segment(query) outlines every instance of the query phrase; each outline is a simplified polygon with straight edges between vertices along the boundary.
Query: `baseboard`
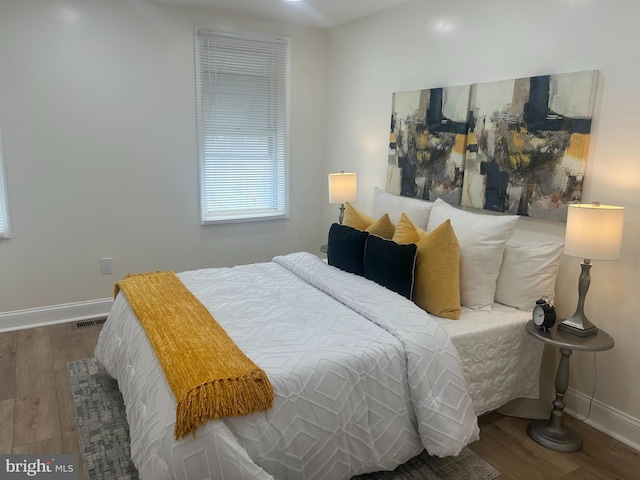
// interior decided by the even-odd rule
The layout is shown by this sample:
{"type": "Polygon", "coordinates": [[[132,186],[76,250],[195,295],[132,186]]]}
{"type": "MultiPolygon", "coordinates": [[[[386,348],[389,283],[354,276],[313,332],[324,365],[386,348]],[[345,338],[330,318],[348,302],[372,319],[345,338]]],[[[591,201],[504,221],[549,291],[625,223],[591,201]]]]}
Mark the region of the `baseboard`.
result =
{"type": "Polygon", "coordinates": [[[106,317],[110,310],[113,303],[113,299],[108,298],[82,302],[63,304],[37,308],[4,312],[0,313],[0,332],[4,332],[48,325],[106,317]]]}
{"type": "MultiPolygon", "coordinates": [[[[588,419],[584,420],[587,424],[640,452],[640,420],[637,419],[599,401],[594,399],[591,408],[591,412],[588,419]]],[[[579,419],[585,418],[589,413],[589,409],[590,397],[570,388],[569,388],[564,399],[566,405],[565,410],[568,414],[579,419]]]]}

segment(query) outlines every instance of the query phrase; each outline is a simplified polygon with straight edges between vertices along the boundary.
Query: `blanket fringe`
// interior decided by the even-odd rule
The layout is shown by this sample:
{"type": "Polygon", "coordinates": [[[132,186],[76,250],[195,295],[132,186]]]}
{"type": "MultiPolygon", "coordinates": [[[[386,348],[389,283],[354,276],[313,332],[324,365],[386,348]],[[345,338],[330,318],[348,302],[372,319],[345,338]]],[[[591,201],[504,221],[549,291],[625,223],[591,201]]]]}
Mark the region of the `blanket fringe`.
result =
{"type": "Polygon", "coordinates": [[[197,427],[204,424],[210,419],[215,419],[227,416],[236,416],[252,414],[258,411],[265,411],[272,407],[274,398],[273,389],[265,373],[261,370],[256,370],[247,375],[235,378],[219,379],[213,380],[200,385],[189,391],[178,401],[174,434],[176,441],[191,433],[195,434],[197,427]]]}

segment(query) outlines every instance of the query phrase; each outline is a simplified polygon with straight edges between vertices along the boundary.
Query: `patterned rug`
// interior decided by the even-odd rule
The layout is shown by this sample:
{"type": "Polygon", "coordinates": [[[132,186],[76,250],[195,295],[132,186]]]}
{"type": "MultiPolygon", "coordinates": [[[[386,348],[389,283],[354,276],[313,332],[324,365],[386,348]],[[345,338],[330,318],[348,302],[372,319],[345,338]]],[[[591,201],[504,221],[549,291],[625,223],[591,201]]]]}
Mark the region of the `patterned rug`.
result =
{"type": "MultiPolygon", "coordinates": [[[[110,377],[94,358],[67,363],[67,367],[78,437],[87,480],[138,480],[138,473],[130,460],[130,439],[123,401],[115,380],[110,377]]],[[[459,456],[443,458],[431,457],[424,453],[402,465],[392,472],[381,472],[353,477],[362,480],[487,480],[499,477],[500,473],[466,447],[459,456]]]]}

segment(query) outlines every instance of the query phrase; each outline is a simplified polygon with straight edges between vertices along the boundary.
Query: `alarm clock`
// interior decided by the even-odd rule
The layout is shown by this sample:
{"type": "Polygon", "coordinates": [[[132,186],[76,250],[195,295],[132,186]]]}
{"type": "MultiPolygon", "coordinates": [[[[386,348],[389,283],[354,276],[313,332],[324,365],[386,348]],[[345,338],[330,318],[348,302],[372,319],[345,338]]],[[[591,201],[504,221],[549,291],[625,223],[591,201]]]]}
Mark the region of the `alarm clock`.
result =
{"type": "Polygon", "coordinates": [[[536,304],[533,309],[533,321],[536,327],[545,331],[553,327],[556,321],[556,314],[554,306],[549,302],[547,297],[543,297],[536,301],[536,304]]]}

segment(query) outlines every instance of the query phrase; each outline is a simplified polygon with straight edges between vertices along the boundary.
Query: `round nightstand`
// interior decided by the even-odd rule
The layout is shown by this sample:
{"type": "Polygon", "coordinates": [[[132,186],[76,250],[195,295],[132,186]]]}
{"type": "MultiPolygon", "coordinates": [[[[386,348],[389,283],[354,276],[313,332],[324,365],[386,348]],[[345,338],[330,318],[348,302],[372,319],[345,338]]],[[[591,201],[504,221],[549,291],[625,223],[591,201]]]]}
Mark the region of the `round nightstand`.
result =
{"type": "Polygon", "coordinates": [[[549,330],[537,329],[532,321],[528,321],[524,329],[537,339],[560,349],[561,357],[556,376],[555,385],[556,398],[552,403],[553,407],[549,420],[534,420],[527,426],[527,432],[532,439],[543,446],[559,452],[573,452],[582,448],[582,439],[576,431],[568,426],[564,425],[564,396],[568,387],[569,379],[569,360],[573,350],[588,351],[604,351],[614,347],[614,339],[600,328],[596,334],[588,337],[581,337],[560,331],[555,327],[549,330]]]}

